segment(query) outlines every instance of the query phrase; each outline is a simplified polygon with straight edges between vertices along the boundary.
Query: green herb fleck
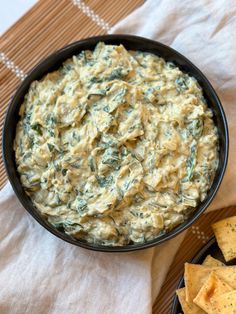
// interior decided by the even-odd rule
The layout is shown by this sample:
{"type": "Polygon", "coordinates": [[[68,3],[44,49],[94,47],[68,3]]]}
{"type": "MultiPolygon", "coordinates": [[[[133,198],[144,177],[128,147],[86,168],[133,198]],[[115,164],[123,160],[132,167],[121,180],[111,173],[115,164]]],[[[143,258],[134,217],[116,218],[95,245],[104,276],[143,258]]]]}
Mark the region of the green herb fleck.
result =
{"type": "Polygon", "coordinates": [[[167,62],[167,66],[169,69],[173,69],[176,68],[175,64],[171,62],[167,62]]]}
{"type": "Polygon", "coordinates": [[[62,175],[65,176],[68,170],[69,169],[62,169],[62,175]]]}
{"type": "Polygon", "coordinates": [[[111,176],[106,177],[102,176],[99,177],[97,174],[96,177],[97,181],[100,186],[101,187],[105,187],[109,186],[112,182],[113,181],[113,177],[111,176]]]}
{"type": "Polygon", "coordinates": [[[192,179],[193,173],[194,168],[196,164],[196,160],[197,146],[195,142],[191,147],[190,150],[190,154],[187,160],[186,166],[187,174],[187,181],[190,181],[192,179]]]}
{"type": "Polygon", "coordinates": [[[188,129],[190,133],[191,133],[194,138],[199,138],[202,134],[203,128],[203,124],[202,120],[198,119],[195,119],[197,120],[193,120],[188,126],[188,129]]]}
{"type": "Polygon", "coordinates": [[[181,76],[176,79],[175,81],[176,87],[179,92],[182,91],[184,91],[188,89],[188,78],[185,74],[185,76],[181,76]]]}
{"type": "Polygon", "coordinates": [[[91,156],[89,156],[88,160],[89,166],[92,172],[96,172],[95,171],[96,166],[94,158],[91,156]]]}
{"type": "Polygon", "coordinates": [[[78,211],[80,212],[86,210],[87,206],[87,204],[86,200],[79,198],[77,198],[76,201],[77,212],[78,211]]]}
{"type": "Polygon", "coordinates": [[[54,145],[53,145],[49,143],[47,143],[48,148],[51,153],[54,149],[55,148],[54,145]]]}
{"type": "Polygon", "coordinates": [[[111,73],[109,77],[106,79],[109,81],[117,79],[120,79],[126,76],[127,75],[127,71],[125,71],[121,68],[116,68],[118,69],[114,69],[111,73]]]}
{"type": "Polygon", "coordinates": [[[41,137],[43,133],[42,132],[41,125],[37,123],[35,124],[34,124],[30,127],[37,132],[41,137]]]}
{"type": "Polygon", "coordinates": [[[55,162],[53,163],[56,170],[56,171],[60,172],[58,171],[61,171],[61,165],[59,163],[55,162]]]}
{"type": "Polygon", "coordinates": [[[120,159],[119,157],[119,153],[118,149],[110,147],[109,148],[108,147],[103,155],[102,160],[103,165],[104,164],[113,165],[117,165],[117,163],[118,163],[120,159]]]}

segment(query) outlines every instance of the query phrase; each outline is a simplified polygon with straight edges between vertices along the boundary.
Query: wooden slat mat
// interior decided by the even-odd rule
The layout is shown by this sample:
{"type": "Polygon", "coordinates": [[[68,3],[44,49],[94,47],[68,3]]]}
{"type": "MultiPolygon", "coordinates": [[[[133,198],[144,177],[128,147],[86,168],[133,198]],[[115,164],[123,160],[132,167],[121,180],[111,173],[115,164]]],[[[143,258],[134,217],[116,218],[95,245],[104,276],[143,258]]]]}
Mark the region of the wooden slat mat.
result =
{"type": "MultiPolygon", "coordinates": [[[[0,146],[1,144],[1,133],[4,115],[9,101],[20,82],[25,76],[28,71],[41,59],[57,49],[71,42],[87,37],[107,33],[113,25],[130,13],[144,2],[144,0],[134,0],[130,1],[124,0],[87,0],[83,1],[77,0],[72,1],[68,0],[41,0],[0,38],[0,146]]],[[[153,313],[158,314],[170,314],[172,301],[177,283],[183,270],[183,266],[184,262],[190,260],[203,245],[212,234],[210,224],[221,217],[228,216],[232,214],[236,214],[236,207],[207,214],[200,218],[196,224],[188,230],[187,236],[184,241],[171,267],[166,280],[156,301],[153,308],[153,313]]],[[[5,184],[6,178],[2,160],[0,160],[0,188],[5,184]]]]}

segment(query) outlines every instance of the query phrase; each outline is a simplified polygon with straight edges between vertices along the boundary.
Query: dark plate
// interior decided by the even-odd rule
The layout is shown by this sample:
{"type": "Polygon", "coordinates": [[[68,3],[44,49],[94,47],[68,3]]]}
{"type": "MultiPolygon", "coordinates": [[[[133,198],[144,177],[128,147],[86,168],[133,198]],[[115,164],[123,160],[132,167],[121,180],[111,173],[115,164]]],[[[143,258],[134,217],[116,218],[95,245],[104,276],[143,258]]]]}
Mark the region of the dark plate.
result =
{"type": "MultiPolygon", "coordinates": [[[[236,264],[236,260],[234,260],[230,262],[226,262],[218,245],[216,241],[215,237],[214,237],[210,239],[210,240],[197,254],[191,261],[191,263],[198,264],[202,264],[207,255],[211,255],[213,257],[221,261],[227,265],[234,265],[236,264]]],[[[175,293],[172,309],[172,314],[181,314],[183,313],[182,308],[178,300],[178,298],[176,294],[175,293]]],[[[184,277],[182,276],[179,282],[177,289],[185,287],[184,286],[184,277]]]]}
{"type": "Polygon", "coordinates": [[[29,74],[19,87],[10,103],[6,116],[3,131],[3,157],[7,173],[12,186],[19,200],[29,213],[44,227],[53,234],[66,241],[85,248],[99,251],[114,252],[119,252],[132,251],[147,248],[161,243],[174,237],[194,223],[209,205],[214,197],[221,183],[226,167],[228,156],[228,130],[225,115],[220,101],[211,85],[207,79],[196,66],[192,64],[189,60],[179,53],[171,48],[158,42],[150,40],[145,38],[127,35],[108,35],[85,39],[71,44],[52,54],[37,65],[29,74]],[[140,244],[133,244],[121,247],[109,247],[102,245],[95,245],[74,239],[62,232],[56,229],[45,220],[44,220],[22,188],[16,168],[13,147],[16,125],[19,119],[18,111],[32,81],[37,80],[49,72],[55,70],[67,59],[83,50],[88,49],[93,50],[96,45],[100,40],[108,44],[123,44],[126,49],[145,51],[153,53],[162,57],[166,60],[174,62],[181,70],[196,78],[203,90],[206,100],[214,115],[214,120],[219,132],[219,147],[220,151],[219,158],[219,165],[211,188],[206,198],[196,209],[191,217],[186,221],[168,233],[162,235],[153,240],[140,244]]]}

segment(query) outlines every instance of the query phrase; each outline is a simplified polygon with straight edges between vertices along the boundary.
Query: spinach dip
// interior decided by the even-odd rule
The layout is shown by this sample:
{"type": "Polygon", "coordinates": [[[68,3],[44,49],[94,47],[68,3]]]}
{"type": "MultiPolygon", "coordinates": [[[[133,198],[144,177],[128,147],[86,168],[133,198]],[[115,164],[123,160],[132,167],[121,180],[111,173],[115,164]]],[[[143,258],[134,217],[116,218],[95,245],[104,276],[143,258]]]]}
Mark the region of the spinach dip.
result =
{"type": "Polygon", "coordinates": [[[207,106],[203,93],[195,78],[184,73],[172,63],[168,62],[153,54],[139,51],[128,51],[121,45],[106,45],[100,42],[93,51],[84,51],[68,60],[57,70],[32,83],[20,109],[20,120],[17,126],[14,147],[17,167],[23,187],[40,213],[55,227],[75,238],[92,243],[114,246],[121,246],[150,240],[172,229],[186,220],[200,202],[204,200],[213,180],[218,164],[218,133],[213,121],[213,114],[207,106]]]}

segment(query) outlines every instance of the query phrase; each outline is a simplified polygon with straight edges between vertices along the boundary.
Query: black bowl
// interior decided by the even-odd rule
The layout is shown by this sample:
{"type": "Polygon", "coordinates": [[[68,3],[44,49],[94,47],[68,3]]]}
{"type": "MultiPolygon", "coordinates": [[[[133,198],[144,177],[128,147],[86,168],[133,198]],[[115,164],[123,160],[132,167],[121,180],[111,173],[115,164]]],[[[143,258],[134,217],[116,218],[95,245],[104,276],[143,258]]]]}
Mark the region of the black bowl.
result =
{"type": "Polygon", "coordinates": [[[214,197],[221,183],[226,167],[228,155],[228,130],[225,115],[219,99],[210,83],[197,67],[192,64],[189,60],[179,53],[171,48],[161,43],[144,38],[127,35],[106,35],[86,39],[73,43],[52,54],[37,65],[29,74],[19,87],[10,103],[6,116],[3,131],[3,157],[7,173],[12,186],[17,196],[21,203],[32,216],[44,227],[49,231],[60,238],[68,242],[88,249],[107,252],[125,252],[148,248],[161,243],[174,237],[194,223],[209,205],[214,197]],[[34,206],[22,187],[16,167],[13,147],[16,125],[19,119],[18,111],[20,107],[32,81],[40,79],[46,74],[59,68],[62,62],[83,50],[88,49],[93,50],[96,45],[100,40],[108,44],[123,44],[126,49],[133,50],[138,50],[153,53],[162,57],[166,60],[174,63],[183,71],[196,78],[203,90],[206,99],[209,106],[213,110],[215,124],[217,125],[219,133],[219,145],[220,149],[219,160],[219,165],[211,188],[208,193],[206,198],[196,209],[189,219],[171,231],[156,238],[156,239],[139,244],[135,244],[119,247],[112,247],[90,244],[83,241],[74,239],[68,235],[57,230],[45,220],[34,206]]]}

